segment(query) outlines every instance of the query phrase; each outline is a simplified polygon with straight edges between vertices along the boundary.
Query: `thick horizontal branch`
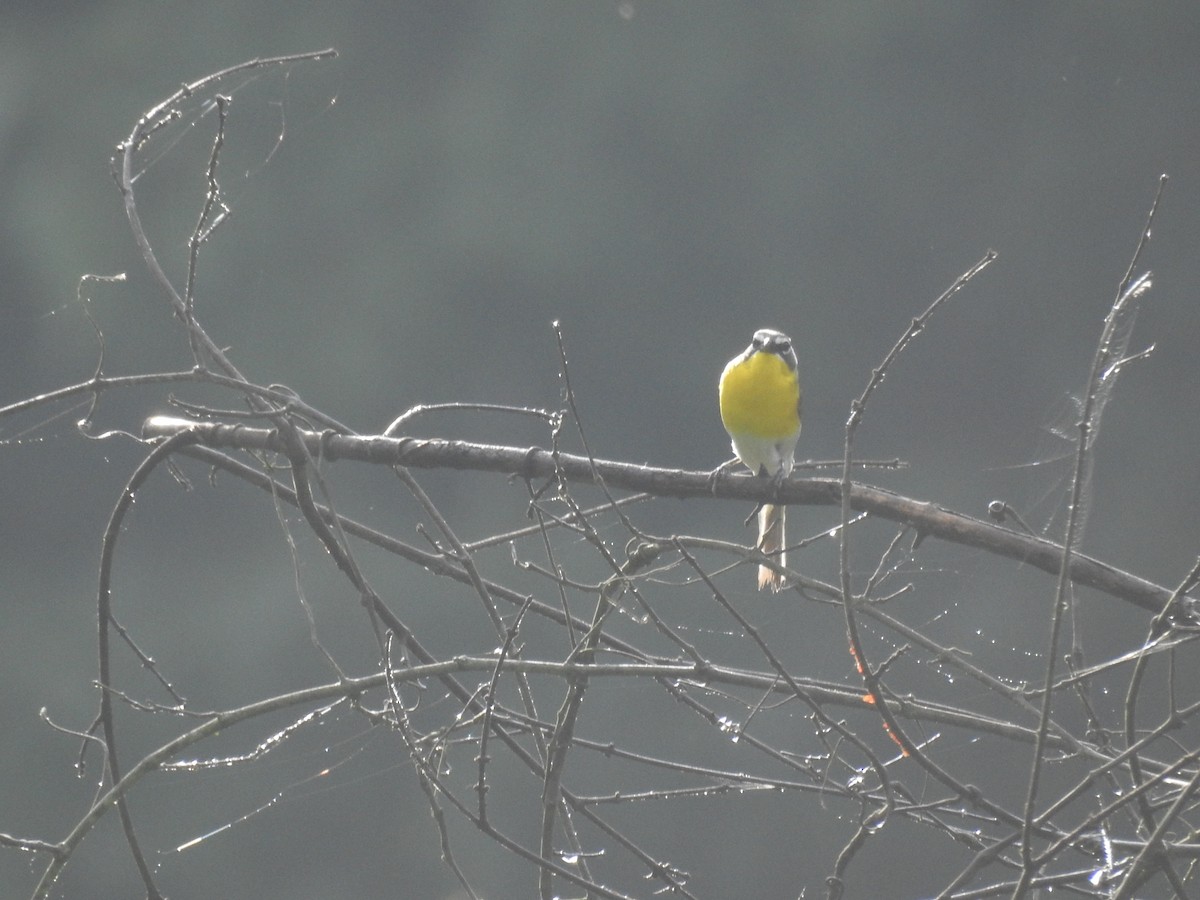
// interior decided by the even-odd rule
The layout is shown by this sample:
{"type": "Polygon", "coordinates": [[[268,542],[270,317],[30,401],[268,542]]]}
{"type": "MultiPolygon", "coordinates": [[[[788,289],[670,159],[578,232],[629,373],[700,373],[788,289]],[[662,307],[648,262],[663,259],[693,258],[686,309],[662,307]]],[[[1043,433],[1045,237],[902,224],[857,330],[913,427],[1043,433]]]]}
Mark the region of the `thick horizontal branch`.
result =
{"type": "MultiPolygon", "coordinates": [[[[661,468],[548,451],[539,447],[521,448],[440,439],[398,438],[300,431],[299,435],[311,457],[329,461],[344,460],[411,467],[498,472],[531,480],[561,477],[571,482],[594,483],[600,478],[608,487],[678,498],[716,498],[798,505],[833,506],[841,504],[840,480],[829,478],[793,478],[777,486],[769,480],[746,474],[721,475],[714,481],[711,473],[661,468]]],[[[868,485],[851,485],[851,508],[911,527],[924,537],[933,537],[1009,557],[1055,575],[1060,572],[1063,549],[1059,544],[868,485]]],[[[207,447],[289,453],[286,439],[275,429],[156,416],[145,421],[143,436],[152,439],[166,438],[185,430],[193,433],[199,443],[207,447]]],[[[1071,579],[1077,584],[1090,587],[1155,613],[1165,608],[1172,591],[1085,555],[1072,554],[1071,579]]]]}

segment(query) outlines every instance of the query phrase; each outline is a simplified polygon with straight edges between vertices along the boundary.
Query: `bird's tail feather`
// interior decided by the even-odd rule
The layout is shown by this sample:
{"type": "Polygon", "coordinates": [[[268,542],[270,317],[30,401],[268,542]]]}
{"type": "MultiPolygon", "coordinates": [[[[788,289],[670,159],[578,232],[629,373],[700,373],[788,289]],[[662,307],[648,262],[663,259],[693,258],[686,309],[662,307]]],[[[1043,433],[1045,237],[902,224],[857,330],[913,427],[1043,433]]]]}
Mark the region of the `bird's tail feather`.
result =
{"type": "MultiPolygon", "coordinates": [[[[769,504],[764,504],[759,513],[759,536],[758,547],[762,552],[775,558],[779,565],[786,565],[786,558],[782,550],[785,545],[785,515],[786,507],[769,504]]],[[[778,592],[783,586],[783,576],[767,566],[759,566],[758,589],[763,590],[769,587],[773,591],[778,592]]]]}

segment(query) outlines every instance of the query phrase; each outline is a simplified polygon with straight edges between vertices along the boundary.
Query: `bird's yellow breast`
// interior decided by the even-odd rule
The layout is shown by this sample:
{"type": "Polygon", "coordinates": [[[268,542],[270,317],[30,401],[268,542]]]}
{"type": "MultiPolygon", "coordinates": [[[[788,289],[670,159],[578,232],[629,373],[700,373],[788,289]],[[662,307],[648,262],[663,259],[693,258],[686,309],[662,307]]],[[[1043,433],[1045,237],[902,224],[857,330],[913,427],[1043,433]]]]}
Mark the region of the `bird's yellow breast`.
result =
{"type": "Polygon", "coordinates": [[[777,354],[757,351],[748,357],[734,360],[726,368],[720,380],[719,395],[721,417],[726,430],[732,434],[745,434],[767,439],[780,439],[796,433],[800,423],[799,411],[801,390],[797,376],[777,354]]]}

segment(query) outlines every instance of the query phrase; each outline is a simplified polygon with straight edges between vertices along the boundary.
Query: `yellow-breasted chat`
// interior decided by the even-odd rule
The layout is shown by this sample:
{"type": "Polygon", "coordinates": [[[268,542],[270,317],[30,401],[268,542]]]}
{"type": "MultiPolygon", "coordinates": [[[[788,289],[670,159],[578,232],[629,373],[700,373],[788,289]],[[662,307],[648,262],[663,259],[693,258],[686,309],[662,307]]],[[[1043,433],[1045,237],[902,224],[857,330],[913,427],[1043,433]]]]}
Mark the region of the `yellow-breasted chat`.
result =
{"type": "MultiPolygon", "coordinates": [[[[798,375],[796,354],[789,336],[772,329],[760,329],[754,333],[751,345],[725,366],[719,381],[719,401],[721,418],[738,459],[755,474],[781,480],[790,475],[794,465],[794,451],[800,435],[802,393],[798,375]]],[[[759,512],[758,549],[776,557],[780,565],[785,565],[785,507],[764,503],[759,512]]],[[[783,585],[783,577],[767,566],[760,566],[758,584],[760,590],[769,587],[777,592],[783,585]]]]}

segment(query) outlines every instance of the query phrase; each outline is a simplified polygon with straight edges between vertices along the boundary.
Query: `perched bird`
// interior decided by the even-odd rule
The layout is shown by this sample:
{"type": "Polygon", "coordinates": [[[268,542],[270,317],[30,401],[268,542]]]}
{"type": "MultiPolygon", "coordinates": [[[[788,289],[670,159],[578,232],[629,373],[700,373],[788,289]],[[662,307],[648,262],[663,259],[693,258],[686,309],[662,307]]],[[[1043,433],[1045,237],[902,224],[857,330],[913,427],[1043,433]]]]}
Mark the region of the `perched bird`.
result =
{"type": "MultiPolygon", "coordinates": [[[[795,449],[801,430],[801,390],[797,369],[797,359],[790,337],[776,330],[761,329],[755,332],[750,346],[726,365],[719,380],[719,401],[721,418],[738,459],[755,474],[782,482],[793,470],[795,449]]],[[[764,503],[759,512],[758,549],[775,557],[780,565],[785,565],[785,507],[764,503]]],[[[760,566],[758,584],[760,590],[769,586],[776,592],[784,586],[782,576],[766,566],[760,566]]]]}

